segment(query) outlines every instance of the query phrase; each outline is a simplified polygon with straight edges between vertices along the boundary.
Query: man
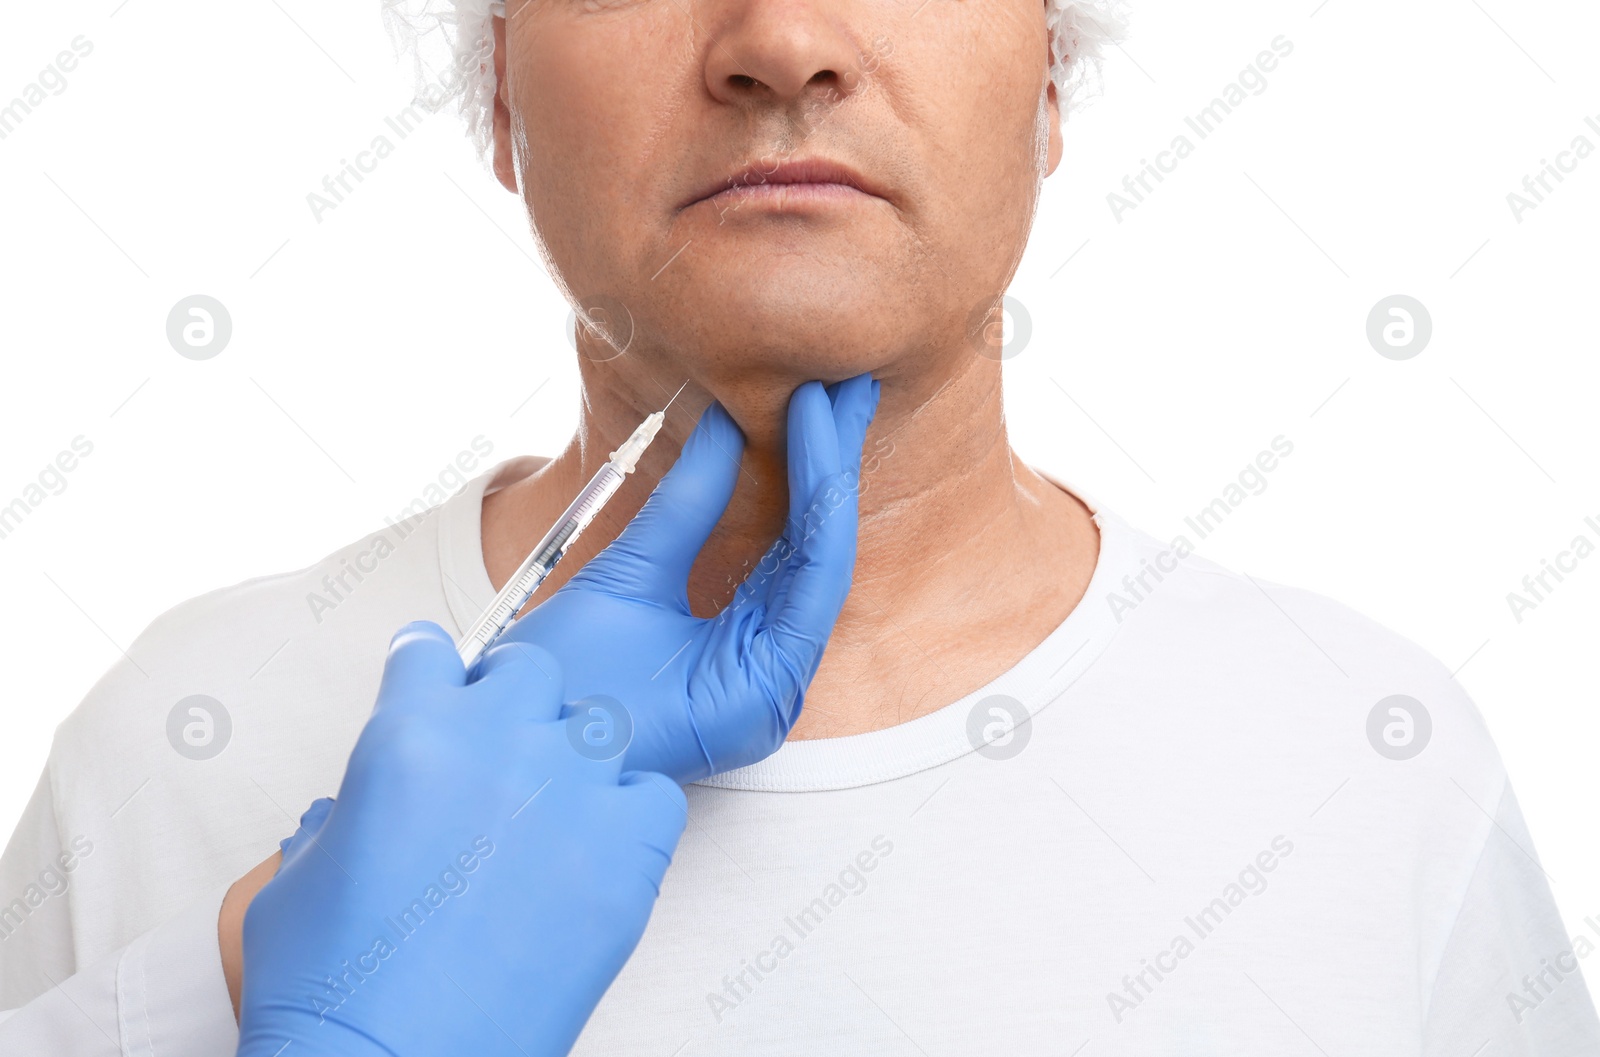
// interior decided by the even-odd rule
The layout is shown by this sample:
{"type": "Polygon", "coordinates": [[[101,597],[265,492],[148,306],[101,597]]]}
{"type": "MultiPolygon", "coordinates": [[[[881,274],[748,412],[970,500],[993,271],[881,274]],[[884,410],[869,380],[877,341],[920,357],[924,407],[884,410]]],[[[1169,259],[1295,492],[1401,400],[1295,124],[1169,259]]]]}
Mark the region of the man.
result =
{"type": "MultiPolygon", "coordinates": [[[[998,361],[975,350],[971,328],[1011,280],[1044,178],[1060,162],[1058,5],[1017,0],[895,5],[865,0],[618,2],[511,3],[492,22],[494,172],[523,198],[547,260],[574,303],[607,309],[607,330],[579,329],[584,408],[573,444],[552,460],[513,459],[413,524],[371,569],[349,570],[365,539],[308,570],[250,582],[185,604],[157,621],[84,705],[59,731],[47,773],[0,871],[9,891],[80,835],[93,843],[65,898],[44,902],[0,949],[5,1006],[25,1002],[101,958],[116,958],[136,1022],[188,1053],[229,1038],[227,978],[205,936],[222,908],[224,950],[260,876],[238,882],[306,801],[330,792],[374,693],[383,646],[395,626],[421,616],[459,633],[615,443],[687,377],[686,411],[540,595],[549,594],[615,535],[668,464],[699,407],[718,400],[747,439],[737,489],[689,578],[694,613],[716,613],[784,524],[783,407],[800,382],[871,373],[883,386],[863,465],[856,579],[788,742],[771,757],[688,787],[689,822],[644,938],[576,1044],[580,1054],[1011,1053],[1592,1053],[1600,1028],[1498,758],[1474,708],[1442,665],[1332,601],[1236,575],[1141,533],[1012,454],[1004,431],[998,361]],[[225,702],[233,727],[226,753],[199,766],[162,743],[172,703],[201,692],[225,702]],[[314,622],[304,597],[330,575],[344,587],[337,609],[314,622]]],[[[569,691],[604,683],[599,665],[567,674],[569,691]]]]}

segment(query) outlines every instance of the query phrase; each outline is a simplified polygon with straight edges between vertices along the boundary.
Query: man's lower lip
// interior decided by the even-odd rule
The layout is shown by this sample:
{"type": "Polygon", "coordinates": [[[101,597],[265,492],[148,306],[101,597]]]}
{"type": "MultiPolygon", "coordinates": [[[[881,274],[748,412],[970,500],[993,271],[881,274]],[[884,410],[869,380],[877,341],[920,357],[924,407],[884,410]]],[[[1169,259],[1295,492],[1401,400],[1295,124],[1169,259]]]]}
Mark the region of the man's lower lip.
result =
{"type": "Polygon", "coordinates": [[[692,204],[711,204],[724,209],[738,209],[808,205],[844,204],[856,201],[865,201],[876,197],[847,184],[833,183],[798,182],[794,183],[765,183],[742,185],[727,188],[692,204]]]}

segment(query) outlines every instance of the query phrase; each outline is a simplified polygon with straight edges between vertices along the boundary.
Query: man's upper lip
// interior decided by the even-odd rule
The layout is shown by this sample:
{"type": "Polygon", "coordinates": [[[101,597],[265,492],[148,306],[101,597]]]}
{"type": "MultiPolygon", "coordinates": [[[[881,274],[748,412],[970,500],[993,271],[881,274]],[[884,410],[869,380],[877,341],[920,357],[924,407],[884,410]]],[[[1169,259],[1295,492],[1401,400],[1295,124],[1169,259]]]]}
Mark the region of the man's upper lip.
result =
{"type": "Polygon", "coordinates": [[[868,194],[883,197],[874,185],[859,173],[845,164],[826,158],[812,157],[786,161],[773,166],[770,160],[753,162],[718,180],[703,185],[679,208],[684,208],[723,191],[744,186],[759,186],[763,184],[806,183],[832,183],[848,185],[868,194]]]}

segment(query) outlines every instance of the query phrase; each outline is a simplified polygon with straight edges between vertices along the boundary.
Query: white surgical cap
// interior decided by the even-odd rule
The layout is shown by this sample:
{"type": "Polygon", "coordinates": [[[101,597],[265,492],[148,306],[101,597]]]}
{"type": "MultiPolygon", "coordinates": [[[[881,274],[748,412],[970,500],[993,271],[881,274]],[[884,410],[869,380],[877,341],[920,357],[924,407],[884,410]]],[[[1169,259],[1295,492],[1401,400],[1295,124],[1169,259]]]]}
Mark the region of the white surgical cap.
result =
{"type": "MultiPolygon", "coordinates": [[[[415,105],[436,113],[454,100],[481,161],[487,162],[492,146],[494,79],[492,16],[504,16],[505,4],[499,0],[381,0],[383,19],[397,53],[410,61],[415,105]]],[[[1123,0],[1046,0],[1046,21],[1054,46],[1054,61],[1050,71],[1063,117],[1092,93],[1104,55],[1104,48],[1120,40],[1127,26],[1123,0]]]]}

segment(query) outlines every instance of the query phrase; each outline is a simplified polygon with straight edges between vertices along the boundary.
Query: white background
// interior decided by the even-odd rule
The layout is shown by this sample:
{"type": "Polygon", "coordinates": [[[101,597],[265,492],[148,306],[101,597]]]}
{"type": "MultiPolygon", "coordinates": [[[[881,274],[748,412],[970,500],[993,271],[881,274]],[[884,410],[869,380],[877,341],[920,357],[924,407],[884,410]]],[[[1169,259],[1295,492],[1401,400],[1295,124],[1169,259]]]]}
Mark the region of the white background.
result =
{"type": "MultiPolygon", "coordinates": [[[[1453,669],[1480,706],[1501,749],[1569,929],[1600,913],[1596,679],[1600,554],[1585,561],[1519,624],[1506,596],[1581,533],[1600,544],[1600,485],[1595,472],[1597,156],[1586,159],[1519,221],[1506,196],[1580,134],[1600,147],[1600,78],[1591,54],[1600,19],[1593,4],[1458,0],[1200,4],[1142,0],[1128,44],[1110,55],[1104,97],[1068,120],[1064,164],[1049,181],[1031,246],[1011,291],[1031,315],[1032,339],[1007,365],[1008,418],[1017,450],[1158,536],[1174,535],[1279,433],[1295,451],[1200,550],[1225,565],[1332,595],[1420,643],[1453,669]],[[1366,316],[1380,297],[1415,296],[1432,315],[1432,341],[1411,360],[1381,358],[1366,339],[1366,316]],[[1281,33],[1294,52],[1203,142],[1183,125],[1281,33]],[[1115,219],[1105,196],[1184,131],[1196,147],[1140,206],[1115,219]]],[[[0,145],[4,383],[0,391],[0,506],[11,501],[79,434],[94,451],[0,547],[0,827],[9,832],[44,762],[53,729],[151,618],[180,600],[251,576],[304,566],[408,505],[481,433],[499,457],[558,451],[575,421],[576,373],[563,331],[567,310],[538,264],[517,201],[479,167],[452,113],[431,117],[334,210],[315,220],[306,199],[408,104],[375,5],[314,5],[301,0],[99,0],[91,4],[21,5],[0,37],[0,99],[17,93],[81,33],[94,50],[0,145]],[[194,292],[220,298],[235,328],[223,354],[202,363],[178,357],[165,335],[168,310],[194,292]]]]}

